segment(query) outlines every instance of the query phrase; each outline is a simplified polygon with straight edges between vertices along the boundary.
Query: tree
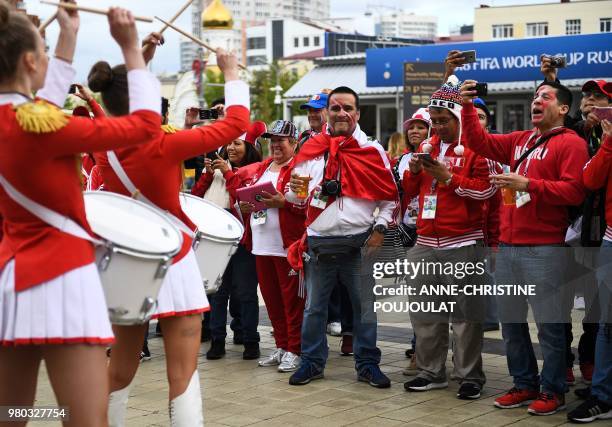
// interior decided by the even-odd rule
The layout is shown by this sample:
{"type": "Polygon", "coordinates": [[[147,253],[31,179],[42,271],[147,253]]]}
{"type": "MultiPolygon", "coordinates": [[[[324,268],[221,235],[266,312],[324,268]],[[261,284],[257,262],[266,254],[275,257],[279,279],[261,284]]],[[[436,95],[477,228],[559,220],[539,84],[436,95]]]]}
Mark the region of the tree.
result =
{"type": "Polygon", "coordinates": [[[253,120],[261,120],[269,124],[275,120],[282,119],[282,111],[279,105],[274,104],[274,100],[276,93],[272,89],[276,86],[277,82],[282,88],[284,93],[299,80],[299,76],[295,72],[289,71],[283,68],[275,61],[267,69],[252,71],[252,77],[249,83],[251,90],[251,111],[253,120]]]}

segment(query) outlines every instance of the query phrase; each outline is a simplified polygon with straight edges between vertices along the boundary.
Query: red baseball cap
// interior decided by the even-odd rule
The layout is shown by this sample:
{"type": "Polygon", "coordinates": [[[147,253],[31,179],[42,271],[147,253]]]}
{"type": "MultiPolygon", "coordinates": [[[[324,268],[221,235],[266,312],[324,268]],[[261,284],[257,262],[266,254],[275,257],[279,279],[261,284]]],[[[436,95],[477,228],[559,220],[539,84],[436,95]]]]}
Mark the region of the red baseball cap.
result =
{"type": "Polygon", "coordinates": [[[256,121],[251,123],[246,133],[240,136],[239,139],[243,140],[253,145],[254,145],[259,137],[267,131],[266,123],[262,121],[256,121]]]}
{"type": "Polygon", "coordinates": [[[585,83],[582,87],[583,92],[594,89],[599,91],[605,94],[610,98],[612,98],[612,82],[607,82],[604,80],[590,80],[585,83]]]}

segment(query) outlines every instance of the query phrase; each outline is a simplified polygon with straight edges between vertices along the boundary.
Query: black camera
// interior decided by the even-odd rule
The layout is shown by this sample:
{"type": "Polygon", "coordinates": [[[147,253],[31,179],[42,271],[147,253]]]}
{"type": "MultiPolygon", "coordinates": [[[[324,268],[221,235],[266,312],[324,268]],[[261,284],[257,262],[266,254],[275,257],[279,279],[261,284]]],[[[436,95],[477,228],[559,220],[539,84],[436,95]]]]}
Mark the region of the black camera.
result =
{"type": "Polygon", "coordinates": [[[547,55],[543,55],[543,57],[549,58],[551,62],[551,67],[556,68],[565,68],[567,64],[566,62],[566,58],[564,56],[560,55],[553,56],[547,55]]]}
{"type": "Polygon", "coordinates": [[[474,90],[476,91],[476,95],[481,98],[486,97],[488,93],[488,84],[483,82],[482,84],[481,82],[475,84],[474,90]]]}
{"type": "Polygon", "coordinates": [[[219,116],[219,111],[216,109],[199,109],[199,116],[200,120],[217,120],[219,116]]]}
{"type": "Polygon", "coordinates": [[[341,182],[338,180],[325,180],[322,184],[322,189],[321,194],[324,196],[339,196],[341,192],[341,182]]]}
{"type": "Polygon", "coordinates": [[[77,92],[77,86],[76,84],[72,84],[71,86],[70,84],[69,92],[67,93],[72,94],[76,94],[77,92]]]}

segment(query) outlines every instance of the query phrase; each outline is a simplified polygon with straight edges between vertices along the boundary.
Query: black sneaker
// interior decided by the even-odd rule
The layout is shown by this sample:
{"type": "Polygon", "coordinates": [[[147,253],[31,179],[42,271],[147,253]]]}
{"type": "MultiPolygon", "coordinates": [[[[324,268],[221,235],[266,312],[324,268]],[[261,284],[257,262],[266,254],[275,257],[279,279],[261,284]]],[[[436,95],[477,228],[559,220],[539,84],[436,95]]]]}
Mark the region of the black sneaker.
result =
{"type": "Polygon", "coordinates": [[[584,400],[588,399],[591,395],[591,388],[589,387],[584,387],[586,388],[582,388],[576,389],[574,390],[574,394],[580,399],[584,400]]]}
{"type": "Polygon", "coordinates": [[[481,388],[477,384],[466,382],[461,385],[457,393],[457,396],[459,399],[466,400],[478,399],[481,395],[481,388]]]}
{"type": "Polygon", "coordinates": [[[209,360],[217,360],[222,358],[225,354],[225,340],[219,340],[213,339],[211,343],[211,347],[206,354],[206,358],[209,360]]]}
{"type": "Polygon", "coordinates": [[[258,359],[261,355],[260,351],[259,344],[258,342],[252,342],[250,343],[244,343],[244,347],[243,358],[245,360],[251,360],[258,359]]]}
{"type": "Polygon", "coordinates": [[[592,396],[575,409],[569,412],[567,415],[568,420],[581,423],[588,423],[600,419],[612,419],[612,406],[605,403],[599,400],[596,397],[592,396]]]}
{"type": "Polygon", "coordinates": [[[147,361],[151,360],[151,354],[149,350],[147,342],[145,341],[141,352],[140,355],[140,361],[147,361]]]}
{"type": "Polygon", "coordinates": [[[380,369],[378,365],[369,365],[362,369],[358,374],[358,381],[367,382],[372,386],[378,388],[389,388],[391,384],[389,379],[380,369]]]}
{"type": "Polygon", "coordinates": [[[418,377],[414,379],[403,384],[406,391],[416,392],[429,391],[427,390],[437,389],[448,388],[448,382],[435,382],[422,378],[418,377]]]}
{"type": "Polygon", "coordinates": [[[289,380],[289,385],[303,385],[307,384],[313,380],[322,379],[324,376],[323,370],[320,370],[308,363],[302,363],[296,372],[292,374],[289,380]]]}
{"type": "Polygon", "coordinates": [[[414,349],[410,348],[406,350],[405,353],[406,358],[411,359],[414,353],[414,349]]]}
{"type": "Polygon", "coordinates": [[[207,342],[211,340],[211,333],[209,329],[202,328],[201,333],[201,337],[200,342],[207,342]]]}

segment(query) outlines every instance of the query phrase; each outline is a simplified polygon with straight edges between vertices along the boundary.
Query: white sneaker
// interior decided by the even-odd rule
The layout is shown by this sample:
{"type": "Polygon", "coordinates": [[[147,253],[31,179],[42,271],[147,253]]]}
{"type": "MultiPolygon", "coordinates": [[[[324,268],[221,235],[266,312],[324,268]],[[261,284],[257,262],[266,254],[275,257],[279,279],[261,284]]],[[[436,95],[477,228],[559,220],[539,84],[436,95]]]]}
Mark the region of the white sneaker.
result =
{"type": "Polygon", "coordinates": [[[330,322],[327,326],[327,333],[331,335],[332,336],[341,336],[341,323],[339,322],[330,322]]]}
{"type": "Polygon", "coordinates": [[[574,309],[579,310],[585,310],[585,302],[584,297],[578,296],[576,296],[574,302],[574,309]]]}
{"type": "Polygon", "coordinates": [[[282,360],[278,368],[278,372],[291,372],[296,371],[300,363],[300,357],[292,352],[285,352],[282,358],[282,360]]]}
{"type": "Polygon", "coordinates": [[[278,348],[272,352],[269,356],[263,359],[259,360],[258,365],[264,367],[275,366],[280,364],[282,360],[285,353],[286,352],[282,349],[278,348]]]}

